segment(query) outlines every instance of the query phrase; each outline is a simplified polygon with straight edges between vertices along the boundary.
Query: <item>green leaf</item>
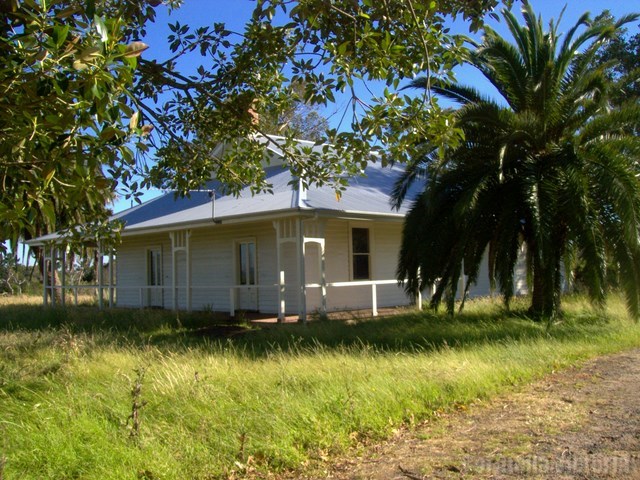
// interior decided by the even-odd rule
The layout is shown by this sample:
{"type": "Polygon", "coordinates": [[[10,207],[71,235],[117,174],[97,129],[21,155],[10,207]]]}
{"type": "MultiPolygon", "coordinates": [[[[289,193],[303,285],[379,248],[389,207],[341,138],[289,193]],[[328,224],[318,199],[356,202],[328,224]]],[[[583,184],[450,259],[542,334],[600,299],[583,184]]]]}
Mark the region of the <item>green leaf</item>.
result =
{"type": "Polygon", "coordinates": [[[104,42],[108,41],[109,35],[108,36],[108,31],[104,21],[100,16],[95,16],[94,21],[96,28],[97,31],[100,36],[102,42],[104,42]]]}
{"type": "Polygon", "coordinates": [[[68,34],[70,30],[70,25],[56,25],[53,30],[52,36],[57,47],[59,48],[63,45],[67,38],[68,34]]]}
{"type": "Polygon", "coordinates": [[[104,93],[97,83],[94,82],[91,88],[91,92],[94,98],[100,99],[104,97],[104,93]]]}
{"type": "Polygon", "coordinates": [[[49,202],[45,200],[40,203],[40,209],[48,224],[55,225],[56,219],[55,211],[53,205],[49,202]]]}
{"type": "Polygon", "coordinates": [[[119,131],[119,130],[113,127],[109,126],[102,130],[100,134],[100,139],[104,141],[108,141],[112,139],[116,136],[119,131]]]}
{"type": "Polygon", "coordinates": [[[56,172],[54,168],[53,168],[45,175],[44,180],[44,184],[45,188],[47,187],[53,178],[56,172]]]}

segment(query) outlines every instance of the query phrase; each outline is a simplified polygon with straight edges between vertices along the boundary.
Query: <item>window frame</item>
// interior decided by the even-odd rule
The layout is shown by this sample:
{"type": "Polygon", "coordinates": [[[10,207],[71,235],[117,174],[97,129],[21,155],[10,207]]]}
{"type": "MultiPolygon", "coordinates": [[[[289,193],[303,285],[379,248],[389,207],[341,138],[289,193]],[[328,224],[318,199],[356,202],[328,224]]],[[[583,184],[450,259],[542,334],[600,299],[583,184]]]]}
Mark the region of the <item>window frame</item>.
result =
{"type": "Polygon", "coordinates": [[[146,286],[164,286],[163,267],[163,252],[161,246],[148,246],[146,249],[146,286]]]}
{"type": "Polygon", "coordinates": [[[349,223],[349,275],[351,281],[369,281],[373,279],[373,230],[371,225],[364,225],[356,223],[349,223]],[[365,230],[367,234],[368,251],[366,253],[362,252],[354,252],[354,230],[365,230]],[[355,258],[358,257],[366,257],[367,259],[367,277],[356,277],[355,258]]]}

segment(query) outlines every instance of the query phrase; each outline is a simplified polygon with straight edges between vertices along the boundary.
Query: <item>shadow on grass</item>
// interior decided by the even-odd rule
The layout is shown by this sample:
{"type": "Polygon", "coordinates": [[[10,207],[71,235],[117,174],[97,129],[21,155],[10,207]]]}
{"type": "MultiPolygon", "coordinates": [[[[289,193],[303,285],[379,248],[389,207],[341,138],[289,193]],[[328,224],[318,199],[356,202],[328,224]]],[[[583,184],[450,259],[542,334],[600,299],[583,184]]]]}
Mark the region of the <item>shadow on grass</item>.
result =
{"type": "Polygon", "coordinates": [[[46,307],[26,305],[6,305],[0,307],[0,328],[11,330],[39,330],[45,328],[70,328],[78,332],[92,332],[98,330],[105,330],[119,332],[128,332],[133,329],[142,333],[151,333],[160,329],[171,329],[175,330],[204,328],[213,325],[228,325],[232,323],[224,316],[209,312],[178,313],[161,309],[148,309],[140,310],[116,308],[100,310],[95,306],[59,307],[46,307]]]}
{"type": "Polygon", "coordinates": [[[452,318],[443,313],[423,312],[411,312],[385,318],[318,321],[301,324],[272,325],[264,328],[242,324],[231,324],[226,316],[207,312],[178,313],[162,310],[138,310],[122,309],[98,310],[94,307],[50,308],[22,305],[0,306],[0,331],[60,332],[72,335],[81,333],[92,334],[95,345],[120,345],[134,348],[151,346],[166,351],[177,351],[196,348],[211,351],[231,348],[235,353],[253,357],[262,357],[277,352],[297,353],[322,349],[337,350],[367,348],[376,351],[413,352],[453,347],[458,348],[491,342],[534,340],[541,337],[567,338],[595,334],[607,319],[595,312],[569,317],[552,326],[527,319],[524,306],[508,312],[495,304],[475,306],[471,305],[466,311],[452,318]]]}

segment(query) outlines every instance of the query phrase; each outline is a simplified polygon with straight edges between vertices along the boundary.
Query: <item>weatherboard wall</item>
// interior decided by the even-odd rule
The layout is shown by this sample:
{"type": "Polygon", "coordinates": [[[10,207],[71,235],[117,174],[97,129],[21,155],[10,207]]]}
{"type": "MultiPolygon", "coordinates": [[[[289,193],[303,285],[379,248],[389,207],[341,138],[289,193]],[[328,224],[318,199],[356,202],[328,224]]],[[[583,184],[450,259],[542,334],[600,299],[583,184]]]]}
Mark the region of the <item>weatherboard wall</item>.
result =
{"type": "MultiPolygon", "coordinates": [[[[209,227],[192,229],[190,238],[191,272],[191,307],[196,310],[229,311],[231,304],[230,286],[239,284],[238,263],[238,242],[250,241],[256,244],[257,285],[235,291],[235,308],[276,314],[278,307],[276,233],[271,220],[237,225],[213,225],[209,227]]],[[[322,220],[325,239],[325,276],[327,284],[327,307],[328,311],[373,308],[371,285],[330,287],[331,283],[353,281],[351,242],[352,228],[369,228],[370,248],[370,280],[395,280],[402,227],[401,222],[363,221],[326,219],[322,220]]],[[[149,276],[148,253],[150,249],[161,250],[163,291],[142,290],[143,306],[173,307],[173,269],[172,246],[169,233],[125,237],[118,251],[117,281],[119,306],[140,307],[140,287],[147,286],[149,276]]],[[[280,266],[285,275],[285,297],[286,313],[290,315],[299,313],[298,251],[295,242],[286,242],[280,246],[280,266]]],[[[408,305],[411,301],[401,286],[395,283],[376,286],[377,307],[408,305]]],[[[320,247],[315,243],[306,243],[305,276],[307,284],[321,284],[320,247]]],[[[181,309],[187,309],[187,257],[185,251],[177,251],[176,256],[177,305],[181,309]]],[[[491,295],[485,255],[476,285],[472,286],[469,293],[471,297],[491,295]]],[[[322,305],[320,287],[307,287],[307,313],[319,311],[322,305]]],[[[524,251],[516,268],[515,294],[526,293],[524,251]]]]}
{"type": "MultiPolygon", "coordinates": [[[[162,279],[165,285],[171,285],[171,266],[170,261],[171,243],[168,234],[155,234],[142,237],[130,237],[124,238],[117,251],[117,260],[118,266],[116,270],[117,290],[117,306],[140,307],[140,287],[148,285],[148,273],[147,256],[150,249],[157,248],[161,250],[162,266],[162,279]]],[[[158,307],[165,307],[170,306],[171,298],[167,289],[157,291],[158,307]]],[[[144,306],[157,302],[149,302],[150,295],[148,290],[142,290],[144,306]]]]}
{"type": "MultiPolygon", "coordinates": [[[[205,228],[192,229],[190,239],[192,308],[197,310],[228,311],[231,303],[230,286],[238,284],[239,280],[236,266],[238,241],[254,241],[256,246],[257,284],[264,287],[251,286],[246,289],[255,292],[256,305],[250,308],[268,312],[277,311],[275,232],[271,221],[238,226],[218,225],[205,228]]],[[[154,245],[162,245],[164,293],[164,308],[173,308],[173,268],[172,248],[169,233],[125,237],[118,250],[118,306],[140,307],[139,287],[148,285],[148,250],[154,245]]],[[[176,272],[178,308],[183,309],[187,308],[187,257],[185,251],[177,251],[176,256],[176,272]]],[[[241,309],[242,292],[236,292],[236,308],[241,309]]],[[[292,280],[296,280],[293,266],[287,266],[292,280]]],[[[292,293],[288,302],[297,308],[292,293]]]]}
{"type": "MultiPolygon", "coordinates": [[[[264,313],[276,313],[278,302],[277,286],[278,276],[277,269],[276,234],[271,221],[239,225],[216,225],[191,230],[190,243],[192,291],[191,300],[192,308],[197,310],[228,311],[230,307],[230,286],[239,284],[237,268],[237,250],[239,241],[254,241],[256,246],[257,288],[255,305],[242,303],[244,290],[236,290],[236,309],[255,309],[264,313]]],[[[330,219],[325,222],[325,267],[327,283],[352,281],[350,241],[350,228],[363,227],[370,229],[371,255],[371,280],[390,280],[394,278],[401,228],[400,223],[364,222],[330,219]]],[[[172,246],[169,233],[125,237],[118,251],[118,302],[119,306],[140,307],[140,288],[148,284],[148,251],[152,248],[160,248],[162,253],[162,275],[164,286],[162,297],[162,307],[173,308],[173,270],[172,246]]],[[[285,302],[287,314],[296,314],[299,310],[297,247],[295,241],[281,244],[280,255],[281,268],[285,275],[285,302]]],[[[372,308],[371,286],[351,287],[328,287],[328,310],[372,308]]],[[[180,309],[187,308],[186,277],[187,273],[186,252],[178,250],[176,257],[177,304],[180,309]]],[[[318,244],[306,243],[305,275],[307,283],[320,283],[320,249],[318,244]]],[[[408,299],[400,287],[394,284],[377,286],[378,306],[408,305],[408,299]]],[[[319,310],[321,305],[320,288],[307,288],[307,312],[319,310]]],[[[146,289],[142,303],[148,306],[146,289]]]]}

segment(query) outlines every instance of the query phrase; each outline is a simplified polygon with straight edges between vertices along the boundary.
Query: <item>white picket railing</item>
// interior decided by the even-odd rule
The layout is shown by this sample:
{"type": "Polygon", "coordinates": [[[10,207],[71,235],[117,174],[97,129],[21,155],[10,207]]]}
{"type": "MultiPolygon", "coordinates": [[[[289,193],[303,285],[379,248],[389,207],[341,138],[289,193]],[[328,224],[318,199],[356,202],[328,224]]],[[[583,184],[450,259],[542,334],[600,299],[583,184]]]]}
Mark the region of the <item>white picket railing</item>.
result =
{"type": "MultiPolygon", "coordinates": [[[[167,290],[170,294],[173,305],[178,306],[178,296],[186,300],[187,310],[191,310],[191,296],[194,291],[229,291],[228,311],[231,316],[235,316],[238,305],[238,291],[243,290],[276,289],[278,294],[278,319],[283,320],[286,311],[285,296],[285,291],[290,288],[298,288],[298,285],[285,284],[283,271],[280,276],[280,283],[261,285],[191,285],[191,292],[184,293],[187,287],[166,285],[156,286],[144,285],[140,286],[96,285],[47,285],[46,288],[50,294],[54,305],[56,294],[60,295],[64,307],[66,295],[70,290],[73,294],[74,305],[78,305],[78,291],[95,291],[99,301],[99,307],[103,306],[106,290],[109,308],[117,304],[118,292],[129,291],[138,291],[138,304],[139,308],[153,307],[149,292],[161,291],[161,300],[159,307],[164,307],[164,300],[167,290]],[[175,301],[173,295],[177,296],[175,301]]],[[[385,285],[398,285],[398,281],[394,278],[389,280],[379,280],[328,282],[324,284],[316,283],[309,283],[305,285],[305,289],[320,289],[324,292],[321,310],[326,311],[327,288],[339,288],[370,287],[370,293],[372,316],[378,316],[378,286],[385,285]]],[[[300,309],[300,315],[304,320],[306,316],[305,309],[300,309]]],[[[422,299],[418,294],[417,305],[421,309],[422,299]]]]}

